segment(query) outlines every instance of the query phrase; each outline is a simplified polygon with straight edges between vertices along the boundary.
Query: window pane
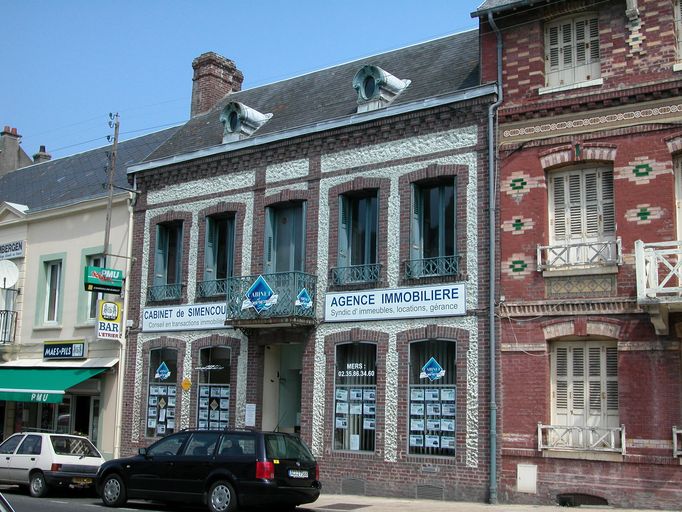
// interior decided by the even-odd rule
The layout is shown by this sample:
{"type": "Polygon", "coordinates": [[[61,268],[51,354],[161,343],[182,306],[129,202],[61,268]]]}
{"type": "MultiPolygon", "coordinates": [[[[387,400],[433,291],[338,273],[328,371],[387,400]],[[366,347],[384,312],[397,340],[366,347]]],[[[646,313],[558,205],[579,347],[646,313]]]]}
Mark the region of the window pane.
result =
{"type": "Polygon", "coordinates": [[[150,350],[149,380],[147,410],[147,436],[164,435],[174,432],[176,424],[175,419],[177,387],[177,349],[163,348],[150,350]]]}
{"type": "Polygon", "coordinates": [[[410,386],[408,427],[409,431],[409,452],[415,454],[446,456],[454,456],[456,443],[456,407],[457,399],[456,376],[456,342],[440,340],[428,340],[410,344],[410,386]]]}
{"type": "Polygon", "coordinates": [[[168,240],[167,263],[167,279],[166,284],[176,284],[180,282],[181,252],[181,230],[178,224],[174,225],[168,226],[168,240]]]}
{"type": "Polygon", "coordinates": [[[441,228],[439,224],[440,205],[439,200],[439,189],[434,187],[423,189],[423,216],[422,220],[423,252],[423,258],[440,257],[439,244],[440,239],[439,236],[441,228]]]}
{"type": "Polygon", "coordinates": [[[336,373],[334,443],[334,448],[338,450],[367,451],[373,451],[375,447],[376,413],[376,345],[369,343],[339,344],[336,349],[336,373]]]}
{"type": "Polygon", "coordinates": [[[153,456],[174,456],[178,454],[183,444],[189,435],[190,434],[179,434],[174,436],[163,439],[154,444],[147,450],[147,454],[153,456]]]}
{"type": "MultiPolygon", "coordinates": [[[[97,315],[97,304],[98,300],[102,298],[102,293],[92,292],[86,292],[89,294],[89,298],[88,319],[96,319],[97,315]]],[[[92,255],[87,257],[87,265],[92,266],[101,267],[103,264],[103,259],[101,255],[92,255]]]]}
{"type": "Polygon", "coordinates": [[[349,198],[351,213],[351,265],[366,265],[376,263],[377,212],[377,196],[354,198],[349,198]]]}
{"type": "Polygon", "coordinates": [[[212,433],[201,432],[193,434],[186,447],[183,453],[186,456],[202,456],[200,457],[211,456],[214,454],[218,438],[220,434],[218,432],[212,433]]]}
{"type": "Polygon", "coordinates": [[[45,320],[51,322],[57,321],[57,315],[59,296],[59,290],[61,267],[61,262],[51,262],[47,264],[47,299],[45,320]]]}
{"type": "Polygon", "coordinates": [[[197,414],[197,427],[201,429],[210,429],[214,430],[227,428],[229,421],[230,393],[230,357],[231,353],[229,347],[211,347],[202,349],[200,353],[199,384],[198,390],[199,396],[197,414]]]}

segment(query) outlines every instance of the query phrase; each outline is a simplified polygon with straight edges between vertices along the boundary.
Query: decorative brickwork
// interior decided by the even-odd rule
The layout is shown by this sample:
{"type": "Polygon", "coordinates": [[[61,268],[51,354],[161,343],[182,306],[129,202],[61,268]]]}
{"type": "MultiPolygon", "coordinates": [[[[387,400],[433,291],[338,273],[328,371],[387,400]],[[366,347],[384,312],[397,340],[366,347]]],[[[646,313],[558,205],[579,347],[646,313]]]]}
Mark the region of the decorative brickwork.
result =
{"type": "Polygon", "coordinates": [[[521,235],[528,231],[533,229],[535,225],[534,220],[530,218],[518,217],[512,218],[514,219],[504,221],[501,226],[503,231],[508,232],[514,235],[521,235]]]}
{"type": "Polygon", "coordinates": [[[654,220],[658,220],[662,218],[664,214],[663,209],[659,207],[654,207],[647,203],[645,204],[639,204],[633,209],[626,211],[625,218],[628,222],[633,222],[642,225],[650,224],[654,220]]]}
{"type": "Polygon", "coordinates": [[[627,166],[616,167],[614,170],[614,179],[626,179],[638,185],[643,185],[648,184],[658,176],[672,173],[672,162],[659,162],[654,160],[647,156],[640,156],[629,162],[627,166]]]}
{"type": "Polygon", "coordinates": [[[535,269],[535,264],[534,259],[522,253],[516,253],[511,255],[508,259],[504,260],[502,264],[502,273],[514,279],[523,279],[531,274],[535,269]]]}

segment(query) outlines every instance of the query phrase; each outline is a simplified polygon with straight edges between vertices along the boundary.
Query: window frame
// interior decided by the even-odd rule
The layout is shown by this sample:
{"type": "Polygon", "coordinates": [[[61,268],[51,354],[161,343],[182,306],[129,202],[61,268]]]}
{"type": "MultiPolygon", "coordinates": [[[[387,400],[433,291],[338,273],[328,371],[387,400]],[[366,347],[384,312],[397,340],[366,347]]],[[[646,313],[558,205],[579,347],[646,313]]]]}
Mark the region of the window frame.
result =
{"type": "Polygon", "coordinates": [[[235,221],[235,216],[230,214],[214,214],[207,215],[205,219],[206,225],[203,280],[206,281],[226,279],[234,275],[235,221]],[[219,260],[221,245],[215,242],[216,236],[220,234],[220,223],[225,221],[225,247],[223,247],[225,254],[225,264],[226,268],[221,272],[219,260]],[[224,273],[226,277],[218,277],[219,273],[224,273]]]}
{"type": "Polygon", "coordinates": [[[263,258],[264,274],[269,274],[283,272],[304,272],[306,267],[306,248],[307,200],[297,200],[289,202],[270,205],[265,207],[264,251],[263,258]],[[285,270],[278,270],[277,242],[279,237],[280,216],[288,210],[295,210],[295,214],[301,218],[295,220],[298,225],[298,233],[294,224],[292,229],[292,243],[289,249],[289,268],[285,270]]]}
{"type": "Polygon", "coordinates": [[[154,286],[181,284],[183,275],[183,248],[184,223],[181,219],[176,221],[160,222],[156,224],[156,240],[154,264],[153,281],[154,286]],[[171,281],[169,278],[169,268],[171,241],[170,234],[175,232],[175,244],[174,267],[175,271],[171,281]]]}
{"type": "Polygon", "coordinates": [[[35,314],[35,327],[52,327],[57,328],[61,325],[64,300],[64,290],[65,282],[64,275],[66,263],[66,253],[42,255],[39,261],[39,277],[37,287],[37,296],[35,314]],[[50,269],[53,264],[59,265],[59,273],[57,285],[55,291],[54,320],[48,320],[48,308],[50,308],[50,285],[51,271],[50,269]]]}

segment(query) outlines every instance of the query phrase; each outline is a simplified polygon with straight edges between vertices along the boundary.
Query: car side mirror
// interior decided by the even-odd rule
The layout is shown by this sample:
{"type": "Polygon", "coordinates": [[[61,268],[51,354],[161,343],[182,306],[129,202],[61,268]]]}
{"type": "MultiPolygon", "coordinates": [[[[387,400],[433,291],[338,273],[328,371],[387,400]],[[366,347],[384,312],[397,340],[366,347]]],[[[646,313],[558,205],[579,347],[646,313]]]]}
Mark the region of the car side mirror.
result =
{"type": "Polygon", "coordinates": [[[144,447],[142,447],[138,449],[138,454],[145,457],[146,459],[147,455],[147,449],[144,447]]]}

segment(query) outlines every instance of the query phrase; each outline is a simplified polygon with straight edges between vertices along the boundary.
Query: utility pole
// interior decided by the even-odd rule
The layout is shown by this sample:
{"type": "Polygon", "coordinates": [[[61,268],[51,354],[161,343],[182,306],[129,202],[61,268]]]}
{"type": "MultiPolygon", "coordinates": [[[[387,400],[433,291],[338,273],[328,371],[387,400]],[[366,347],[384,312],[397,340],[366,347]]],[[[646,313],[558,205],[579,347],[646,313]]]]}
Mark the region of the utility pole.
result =
{"type": "Polygon", "coordinates": [[[109,247],[110,232],[112,211],[114,174],[115,174],[116,155],[118,142],[119,128],[119,113],[114,114],[116,115],[110,114],[110,120],[109,125],[114,127],[114,132],[112,148],[110,157],[107,175],[108,175],[108,198],[106,216],[105,234],[103,256],[103,267],[107,267],[107,259],[109,247]]]}

